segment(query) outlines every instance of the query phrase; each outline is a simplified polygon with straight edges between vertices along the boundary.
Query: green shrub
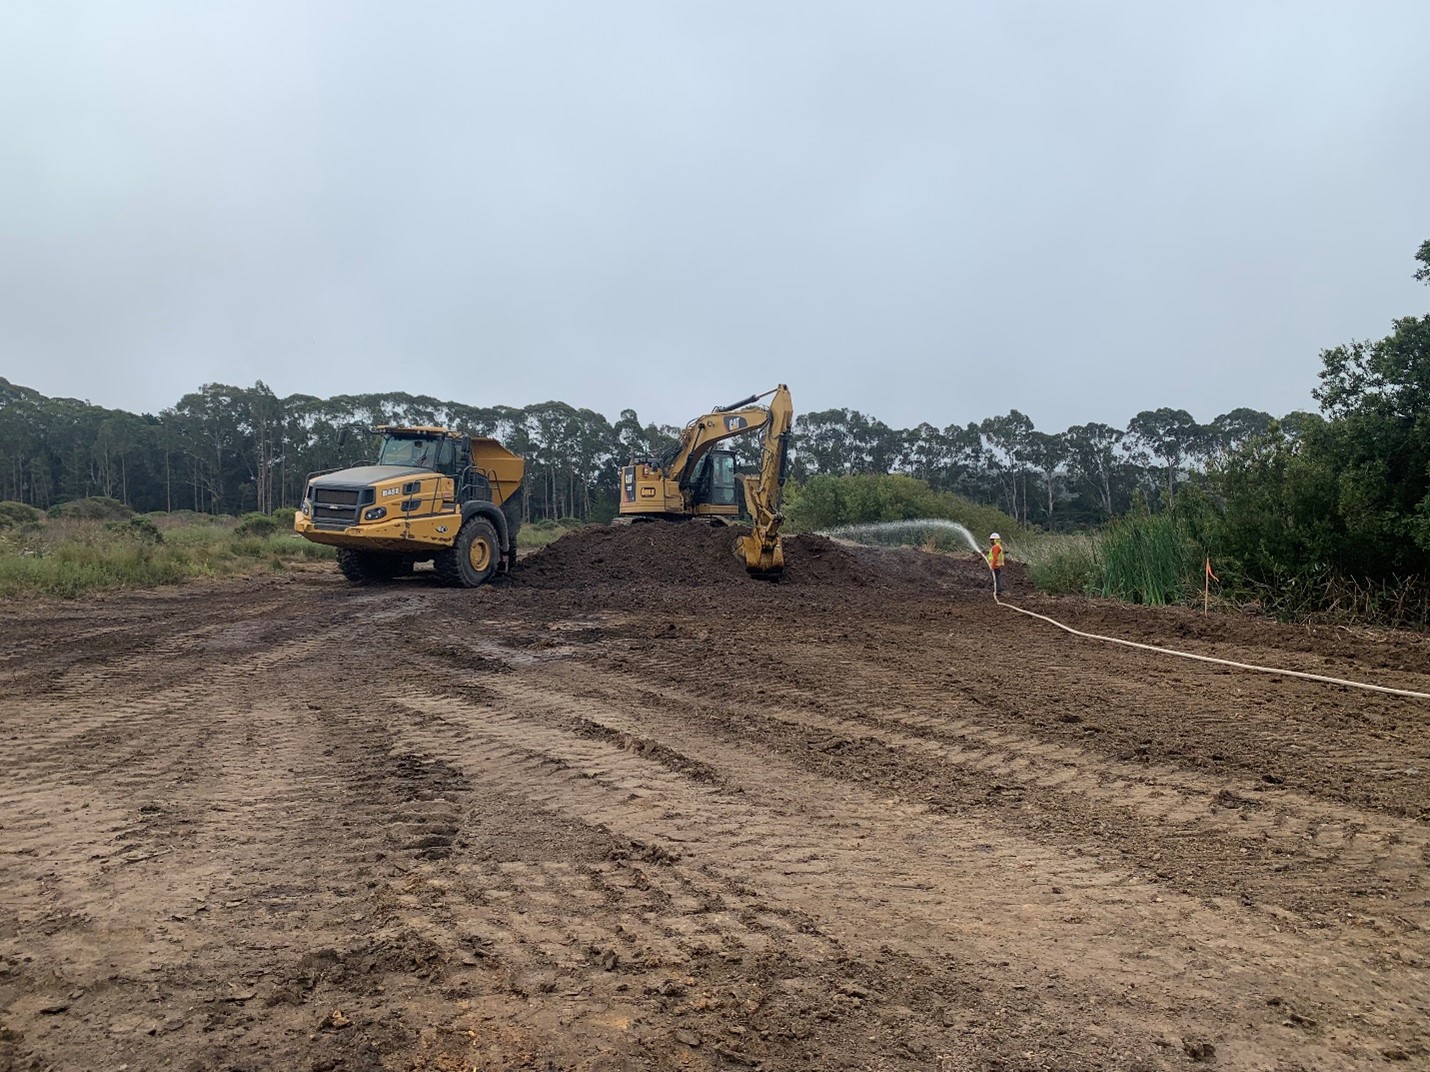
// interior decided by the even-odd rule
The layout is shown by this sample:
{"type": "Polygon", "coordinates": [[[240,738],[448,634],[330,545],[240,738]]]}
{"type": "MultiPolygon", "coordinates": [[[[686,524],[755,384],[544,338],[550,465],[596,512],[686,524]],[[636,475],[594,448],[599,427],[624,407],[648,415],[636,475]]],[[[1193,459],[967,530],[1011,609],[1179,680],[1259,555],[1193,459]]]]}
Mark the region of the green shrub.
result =
{"type": "Polygon", "coordinates": [[[1032,581],[1038,590],[1054,594],[1082,594],[1101,589],[1102,570],[1098,554],[1097,536],[1080,533],[1066,535],[1051,535],[1018,542],[1018,558],[1027,564],[1032,581]]]}
{"type": "Polygon", "coordinates": [[[280,524],[276,518],[270,515],[261,513],[250,513],[243,516],[234,530],[235,534],[241,537],[250,537],[263,538],[273,535],[279,530],[280,524]]]}
{"type": "MultiPolygon", "coordinates": [[[[249,558],[255,558],[262,557],[268,548],[263,537],[239,535],[231,544],[232,553],[240,557],[249,558]]],[[[266,515],[262,515],[267,521],[266,515]]]]}
{"type": "MultiPolygon", "coordinates": [[[[1008,537],[1020,529],[1011,517],[992,507],[980,505],[955,494],[931,489],[926,482],[901,474],[840,476],[826,474],[811,478],[802,485],[786,487],[783,509],[790,531],[818,531],[850,525],[934,519],[958,522],[970,529],[979,543],[991,532],[996,530],[1008,537]]],[[[918,543],[931,538],[935,546],[946,543],[948,549],[968,550],[960,536],[947,533],[914,537],[918,543]]]]}
{"type": "Polygon", "coordinates": [[[33,526],[41,523],[45,516],[44,512],[31,506],[15,501],[0,501],[0,530],[12,528],[24,528],[33,526]]]}
{"type": "Polygon", "coordinates": [[[280,507],[272,511],[271,516],[277,522],[279,527],[286,530],[293,530],[297,510],[292,507],[280,507]]]}
{"type": "Polygon", "coordinates": [[[126,520],[133,515],[133,511],[126,505],[114,499],[106,497],[91,497],[58,504],[48,511],[51,518],[70,520],[126,520]]]}
{"type": "Polygon", "coordinates": [[[104,523],[104,531],[112,537],[142,544],[158,544],[163,542],[164,536],[152,520],[143,516],[133,516],[126,520],[115,520],[104,523]]]}
{"type": "Polygon", "coordinates": [[[181,527],[201,526],[214,527],[226,526],[232,519],[226,515],[217,515],[184,509],[169,511],[156,511],[146,515],[162,529],[181,527]]]}
{"type": "Polygon", "coordinates": [[[336,552],[335,548],[329,545],[319,544],[295,535],[281,534],[270,541],[270,545],[275,545],[282,555],[300,559],[313,560],[331,560],[335,558],[336,552]]]}

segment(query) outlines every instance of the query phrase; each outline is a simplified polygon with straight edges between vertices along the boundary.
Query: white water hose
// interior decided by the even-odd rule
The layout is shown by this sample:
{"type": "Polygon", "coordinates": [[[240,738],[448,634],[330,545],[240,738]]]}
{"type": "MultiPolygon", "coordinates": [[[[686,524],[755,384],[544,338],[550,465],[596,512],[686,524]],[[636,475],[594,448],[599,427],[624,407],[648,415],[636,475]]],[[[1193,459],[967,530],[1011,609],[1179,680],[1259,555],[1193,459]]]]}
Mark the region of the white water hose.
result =
{"type": "Polygon", "coordinates": [[[1070,627],[1047,616],[1027,610],[1001,600],[995,589],[994,598],[998,605],[1021,614],[1044,621],[1075,636],[1188,659],[1222,665],[1238,669],[1298,678],[1410,698],[1430,700],[1430,693],[1358,682],[1324,675],[1244,663],[1081,631],[1070,627]]]}

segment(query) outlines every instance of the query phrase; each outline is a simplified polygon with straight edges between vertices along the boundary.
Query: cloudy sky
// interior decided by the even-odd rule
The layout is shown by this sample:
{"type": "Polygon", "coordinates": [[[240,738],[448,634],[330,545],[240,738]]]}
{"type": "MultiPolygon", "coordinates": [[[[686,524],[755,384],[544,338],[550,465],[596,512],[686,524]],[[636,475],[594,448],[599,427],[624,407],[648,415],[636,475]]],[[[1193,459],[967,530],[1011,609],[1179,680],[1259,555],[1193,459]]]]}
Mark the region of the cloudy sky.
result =
{"type": "Polygon", "coordinates": [[[849,405],[897,425],[965,423],[1017,407],[1047,431],[1170,404],[1205,420],[1242,404],[1279,413],[1310,406],[1322,347],[1387,333],[1391,318],[1430,309],[1430,292],[1412,280],[1414,251],[1430,234],[1430,5],[1425,0],[1166,4],[928,0],[534,0],[448,3],[268,2],[72,3],[18,0],[0,6],[0,375],[43,392],[154,412],[205,382],[266,383],[280,394],[402,390],[485,404],[563,400],[614,415],[629,405],[645,419],[679,424],[708,406],[787,381],[800,411],[849,405]]]}

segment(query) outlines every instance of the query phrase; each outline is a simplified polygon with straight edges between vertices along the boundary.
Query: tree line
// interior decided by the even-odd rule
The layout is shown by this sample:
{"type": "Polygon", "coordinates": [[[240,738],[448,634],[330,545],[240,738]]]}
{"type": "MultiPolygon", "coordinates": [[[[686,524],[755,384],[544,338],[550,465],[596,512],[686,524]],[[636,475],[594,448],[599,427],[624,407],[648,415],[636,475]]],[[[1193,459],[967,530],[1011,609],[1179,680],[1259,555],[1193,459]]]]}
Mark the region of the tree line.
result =
{"type": "Polygon", "coordinates": [[[208,384],[157,414],[138,415],[68,398],[50,398],[0,378],[0,497],[44,508],[72,499],[96,496],[112,497],[141,512],[187,510],[212,514],[266,512],[300,503],[308,473],[366,460],[367,439],[343,434],[354,425],[392,424],[445,426],[497,438],[528,461],[526,507],[532,518],[592,517],[613,511],[616,477],[610,470],[613,457],[665,445],[670,437],[652,426],[642,427],[629,410],[614,425],[599,413],[555,401],[527,407],[483,407],[397,392],[320,398],[301,394],[280,398],[262,381],[248,387],[208,384]]]}
{"type": "MultiPolygon", "coordinates": [[[[106,495],[142,512],[184,510],[234,514],[297,505],[308,473],[359,459],[361,439],[342,444],[344,427],[385,423],[447,426],[498,439],[528,461],[527,510],[532,518],[606,519],[615,512],[618,466],[630,458],[657,452],[674,442],[679,428],[642,424],[634,410],[623,410],[615,422],[592,410],[554,401],[526,407],[483,407],[402,393],[280,398],[267,386],[206,385],[156,415],[128,413],[69,398],[50,398],[0,378],[0,497],[43,508],[76,498],[106,495]]],[[[1271,415],[1240,408],[1201,426],[1184,410],[1167,408],[1139,413],[1123,428],[1092,422],[1054,433],[1040,431],[1019,410],[964,426],[895,428],[853,409],[831,409],[796,416],[790,474],[798,482],[816,475],[906,474],[973,500],[998,507],[1023,522],[1065,528],[1112,518],[1140,500],[1155,507],[1173,503],[1179,482],[1273,426],[1271,415]]],[[[756,437],[730,441],[753,465],[756,437]]],[[[1300,427],[1302,414],[1280,421],[1282,429],[1300,427]]]]}

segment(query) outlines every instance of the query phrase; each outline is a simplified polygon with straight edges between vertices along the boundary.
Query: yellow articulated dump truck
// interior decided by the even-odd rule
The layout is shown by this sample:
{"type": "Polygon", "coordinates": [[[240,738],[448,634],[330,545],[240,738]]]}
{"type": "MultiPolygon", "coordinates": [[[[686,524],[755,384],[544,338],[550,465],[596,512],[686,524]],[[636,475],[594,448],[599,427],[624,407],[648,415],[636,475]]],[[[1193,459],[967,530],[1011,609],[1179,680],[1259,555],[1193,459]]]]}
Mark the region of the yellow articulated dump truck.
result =
{"type": "Polygon", "coordinates": [[[310,474],[294,529],[307,539],[336,547],[338,568],[349,580],[360,583],[388,580],[424,561],[432,561],[438,581],[449,586],[476,587],[499,571],[508,571],[515,560],[525,462],[492,438],[466,435],[436,427],[385,425],[367,430],[381,438],[374,464],[310,474]]]}

